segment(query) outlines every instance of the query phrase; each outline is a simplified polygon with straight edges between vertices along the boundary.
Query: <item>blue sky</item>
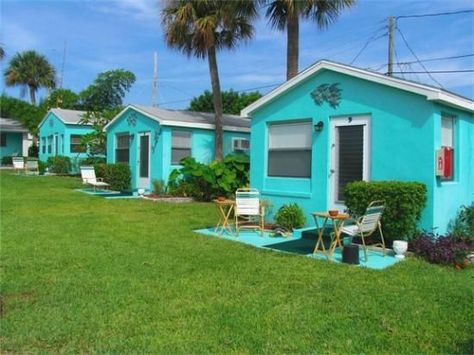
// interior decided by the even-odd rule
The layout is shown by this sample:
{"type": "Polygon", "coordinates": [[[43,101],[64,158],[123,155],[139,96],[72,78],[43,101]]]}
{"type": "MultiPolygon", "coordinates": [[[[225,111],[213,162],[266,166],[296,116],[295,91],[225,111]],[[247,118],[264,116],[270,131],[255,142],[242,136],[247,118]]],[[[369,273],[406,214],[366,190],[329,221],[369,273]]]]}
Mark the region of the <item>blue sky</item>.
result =
{"type": "MultiPolygon", "coordinates": [[[[160,3],[152,0],[100,0],[27,1],[1,0],[0,40],[8,55],[2,62],[2,72],[12,55],[19,51],[33,49],[47,56],[60,75],[65,41],[66,45],[63,87],[78,92],[90,84],[99,72],[117,68],[124,68],[135,73],[137,80],[124,102],[151,105],[151,88],[153,72],[153,52],[158,51],[158,105],[170,108],[186,108],[191,98],[210,88],[210,84],[207,61],[187,57],[165,45],[160,22],[160,3]]],[[[323,58],[350,64],[370,37],[378,37],[386,32],[386,17],[393,16],[445,12],[474,9],[473,0],[431,0],[427,1],[391,0],[359,0],[355,7],[344,12],[328,30],[320,30],[312,23],[302,23],[300,38],[300,70],[323,58]]],[[[284,33],[270,29],[262,15],[255,25],[256,29],[255,38],[247,44],[241,44],[237,50],[218,53],[218,60],[222,89],[244,90],[283,83],[286,75],[286,37],[284,33]]],[[[468,14],[398,20],[398,27],[419,59],[425,59],[470,54],[474,53],[474,13],[468,14]]],[[[352,65],[386,71],[382,65],[387,62],[387,37],[382,37],[370,43],[352,65]]],[[[446,89],[474,99],[474,73],[452,74],[432,74],[446,89]]],[[[424,62],[429,70],[474,69],[474,56],[462,59],[424,62]]],[[[395,40],[397,58],[401,62],[411,62],[415,60],[397,32],[395,40]]],[[[404,78],[435,84],[426,74],[404,74],[404,78]]],[[[394,68],[403,71],[418,71],[423,70],[417,63],[394,68]]],[[[5,88],[2,80],[0,91],[18,97],[19,89],[5,88]]],[[[268,92],[272,87],[259,89],[263,93],[268,92]]],[[[39,95],[44,97],[47,93],[43,91],[39,95]]]]}

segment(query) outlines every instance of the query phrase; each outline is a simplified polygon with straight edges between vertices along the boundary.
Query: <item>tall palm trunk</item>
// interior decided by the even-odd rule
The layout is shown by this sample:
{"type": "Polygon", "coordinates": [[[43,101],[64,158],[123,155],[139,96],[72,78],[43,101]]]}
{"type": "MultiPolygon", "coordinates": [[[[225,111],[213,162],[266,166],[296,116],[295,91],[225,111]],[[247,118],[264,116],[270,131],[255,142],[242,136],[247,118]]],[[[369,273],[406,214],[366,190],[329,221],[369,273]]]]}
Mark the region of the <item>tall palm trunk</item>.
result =
{"type": "Polygon", "coordinates": [[[289,14],[287,21],[287,80],[291,79],[298,74],[299,48],[299,18],[297,13],[289,14]]]}
{"type": "Polygon", "coordinates": [[[35,96],[36,91],[35,88],[34,88],[30,86],[29,89],[31,104],[34,106],[36,106],[36,94],[35,96]]]}
{"type": "Polygon", "coordinates": [[[223,112],[222,105],[222,100],[218,69],[216,55],[216,50],[214,46],[213,46],[208,49],[208,58],[210,74],[213,96],[214,107],[215,113],[215,159],[219,161],[223,159],[223,139],[222,116],[223,112]]]}

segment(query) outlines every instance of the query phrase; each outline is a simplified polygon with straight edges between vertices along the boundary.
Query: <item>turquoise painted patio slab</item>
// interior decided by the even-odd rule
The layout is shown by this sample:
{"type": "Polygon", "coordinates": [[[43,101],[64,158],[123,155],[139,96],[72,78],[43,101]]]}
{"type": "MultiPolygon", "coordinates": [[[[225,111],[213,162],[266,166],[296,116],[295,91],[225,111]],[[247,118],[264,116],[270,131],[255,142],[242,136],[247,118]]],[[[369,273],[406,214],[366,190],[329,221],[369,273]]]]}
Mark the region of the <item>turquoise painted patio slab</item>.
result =
{"type": "MultiPolygon", "coordinates": [[[[314,254],[310,251],[315,242],[311,240],[304,241],[301,237],[271,237],[269,233],[265,232],[263,238],[258,232],[250,231],[244,231],[240,233],[238,237],[227,232],[222,234],[217,233],[213,228],[198,229],[195,232],[203,235],[220,238],[271,250],[278,252],[300,255],[311,258],[321,260],[328,260],[326,256],[320,253],[314,254]],[[305,248],[294,248],[289,245],[299,241],[303,242],[300,244],[305,244],[305,248]],[[287,243],[288,247],[285,247],[287,243]]],[[[381,270],[394,265],[402,260],[396,258],[389,254],[384,257],[381,253],[374,251],[369,251],[369,255],[368,262],[364,262],[364,254],[361,248],[359,255],[361,262],[357,266],[381,270]]],[[[340,251],[336,250],[331,262],[342,263],[342,256],[340,251]]]]}
{"type": "Polygon", "coordinates": [[[76,189],[74,190],[80,192],[95,196],[102,197],[108,199],[115,199],[136,198],[141,198],[140,196],[132,194],[126,193],[127,194],[116,191],[106,190],[101,190],[99,189],[95,190],[91,188],[86,188],[82,189],[76,189]]]}

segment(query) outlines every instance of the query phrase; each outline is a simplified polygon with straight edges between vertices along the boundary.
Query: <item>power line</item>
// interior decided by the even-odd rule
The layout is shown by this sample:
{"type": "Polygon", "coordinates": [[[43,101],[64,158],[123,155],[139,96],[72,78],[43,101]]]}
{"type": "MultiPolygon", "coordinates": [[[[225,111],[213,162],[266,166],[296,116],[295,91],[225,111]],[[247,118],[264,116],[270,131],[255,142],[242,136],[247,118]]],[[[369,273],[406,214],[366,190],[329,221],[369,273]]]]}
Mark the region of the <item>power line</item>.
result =
{"type": "Polygon", "coordinates": [[[473,13],[474,11],[474,10],[462,10],[458,11],[450,12],[430,13],[426,14],[410,15],[405,15],[397,16],[396,19],[414,18],[431,17],[449,15],[454,15],[468,13],[473,13]]]}
{"type": "Polygon", "coordinates": [[[419,59],[413,50],[409,45],[405,37],[399,28],[397,26],[397,30],[400,34],[406,46],[415,58],[418,63],[425,71],[434,82],[438,84],[442,89],[443,87],[443,85],[436,80],[428,71],[426,67],[424,65],[419,59]]]}
{"type": "Polygon", "coordinates": [[[385,26],[376,30],[371,37],[369,37],[363,46],[356,55],[350,63],[352,65],[362,53],[368,46],[370,43],[375,41],[387,35],[387,34],[385,31],[382,35],[376,36],[376,34],[381,30],[385,29],[385,26]]]}
{"type": "MultiPolygon", "coordinates": [[[[418,60],[421,62],[428,62],[445,60],[452,59],[456,59],[469,57],[473,57],[474,55],[474,54],[467,54],[463,55],[453,56],[445,57],[441,57],[425,59],[418,60]]],[[[417,61],[413,61],[409,62],[400,62],[397,64],[411,64],[419,62],[417,61]]]]}
{"type": "Polygon", "coordinates": [[[393,73],[404,74],[428,74],[428,75],[432,73],[439,74],[459,73],[463,73],[474,72],[474,69],[468,69],[464,70],[443,70],[423,71],[409,71],[399,72],[395,72],[393,73]]]}

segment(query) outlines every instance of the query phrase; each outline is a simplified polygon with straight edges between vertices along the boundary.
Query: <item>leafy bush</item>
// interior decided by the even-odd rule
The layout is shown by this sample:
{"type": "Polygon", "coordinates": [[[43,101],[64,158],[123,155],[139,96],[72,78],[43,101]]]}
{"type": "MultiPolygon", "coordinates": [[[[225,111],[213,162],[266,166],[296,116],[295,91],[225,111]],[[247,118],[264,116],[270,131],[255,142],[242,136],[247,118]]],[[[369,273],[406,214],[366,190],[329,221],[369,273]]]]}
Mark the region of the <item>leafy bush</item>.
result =
{"type": "Polygon", "coordinates": [[[40,175],[44,175],[45,172],[47,167],[47,163],[44,162],[39,160],[38,163],[38,167],[39,173],[40,175]]]}
{"type": "Polygon", "coordinates": [[[69,157],[63,156],[53,156],[48,158],[47,163],[48,168],[49,172],[55,173],[58,174],[68,174],[71,170],[71,161],[69,157]]]}
{"type": "Polygon", "coordinates": [[[39,149],[38,145],[33,143],[28,149],[28,156],[31,157],[35,157],[37,158],[39,154],[39,149]]]}
{"type": "Polygon", "coordinates": [[[361,181],[357,181],[348,184],[345,189],[345,203],[349,209],[349,213],[358,216],[362,215],[371,201],[378,200],[385,200],[385,208],[382,219],[382,226],[384,237],[389,240],[401,239],[410,240],[416,232],[417,224],[421,217],[426,201],[427,190],[424,184],[416,182],[382,181],[367,182],[361,181]]]}
{"type": "Polygon", "coordinates": [[[128,165],[123,163],[111,164],[104,164],[100,163],[94,165],[95,174],[97,178],[102,178],[106,182],[110,184],[110,189],[118,191],[126,191],[130,190],[131,180],[131,173],[128,165]]]}
{"type": "Polygon", "coordinates": [[[275,220],[278,225],[287,229],[291,231],[294,228],[298,228],[303,227],[306,221],[305,215],[303,210],[295,202],[290,204],[286,204],[280,207],[275,216],[275,220]]]}
{"type": "Polygon", "coordinates": [[[154,193],[157,195],[163,195],[167,193],[167,187],[164,181],[162,180],[153,180],[152,185],[153,183],[154,193]]]}
{"type": "Polygon", "coordinates": [[[437,264],[448,265],[463,266],[471,249],[474,245],[473,243],[451,236],[443,236],[437,237],[430,233],[418,235],[413,242],[413,248],[416,254],[424,258],[431,263],[437,264]]]}
{"type": "Polygon", "coordinates": [[[106,158],[104,157],[90,156],[80,161],[80,165],[86,166],[87,165],[94,166],[92,165],[99,164],[106,164],[106,158]]]}
{"type": "Polygon", "coordinates": [[[474,202],[469,206],[461,206],[457,214],[455,219],[450,222],[448,226],[448,232],[457,238],[472,239],[474,240],[474,202]]]}
{"type": "Polygon", "coordinates": [[[13,164],[12,159],[12,157],[10,156],[5,156],[3,157],[2,157],[1,161],[1,165],[11,165],[13,164]]]}
{"type": "Polygon", "coordinates": [[[176,195],[181,194],[192,197],[200,201],[209,201],[218,196],[232,196],[238,188],[247,186],[249,182],[249,158],[245,155],[228,155],[221,161],[214,161],[208,165],[197,162],[194,158],[190,157],[181,160],[182,168],[171,172],[168,185],[171,194],[176,195]]]}

